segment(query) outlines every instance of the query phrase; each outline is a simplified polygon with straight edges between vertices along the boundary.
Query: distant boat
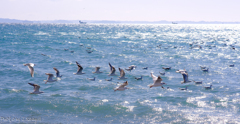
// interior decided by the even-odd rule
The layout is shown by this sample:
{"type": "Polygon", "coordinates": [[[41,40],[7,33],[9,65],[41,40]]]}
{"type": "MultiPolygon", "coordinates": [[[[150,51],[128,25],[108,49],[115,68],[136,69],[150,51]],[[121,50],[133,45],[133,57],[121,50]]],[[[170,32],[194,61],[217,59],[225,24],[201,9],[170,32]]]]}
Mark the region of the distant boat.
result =
{"type": "Polygon", "coordinates": [[[177,24],[179,23],[173,22],[171,23],[173,24],[177,24]]]}
{"type": "Polygon", "coordinates": [[[79,21],[80,24],[86,24],[88,22],[85,22],[79,21]]]}

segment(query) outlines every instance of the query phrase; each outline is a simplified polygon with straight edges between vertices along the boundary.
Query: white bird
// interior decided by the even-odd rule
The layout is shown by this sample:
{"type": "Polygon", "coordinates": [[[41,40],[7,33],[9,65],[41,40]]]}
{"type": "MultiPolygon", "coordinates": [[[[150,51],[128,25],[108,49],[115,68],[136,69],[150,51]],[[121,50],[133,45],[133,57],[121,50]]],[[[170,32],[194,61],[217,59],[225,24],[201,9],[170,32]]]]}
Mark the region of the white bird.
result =
{"type": "Polygon", "coordinates": [[[123,69],[119,68],[120,74],[119,79],[118,77],[119,81],[121,79],[128,79],[126,78],[125,77],[125,73],[123,69]]]}
{"type": "Polygon", "coordinates": [[[187,85],[186,88],[178,88],[181,90],[187,90],[187,85]]]}
{"type": "Polygon", "coordinates": [[[139,77],[135,77],[136,80],[142,80],[142,78],[143,76],[139,77]]]}
{"type": "Polygon", "coordinates": [[[27,63],[22,65],[27,66],[28,66],[29,72],[30,70],[31,77],[34,77],[34,68],[32,68],[36,65],[32,63],[27,63]]]}
{"type": "Polygon", "coordinates": [[[52,68],[54,69],[56,73],[56,77],[59,78],[63,77],[62,76],[61,74],[60,76],[60,73],[58,69],[54,67],[52,68]]]}
{"type": "Polygon", "coordinates": [[[192,82],[189,80],[188,79],[188,73],[184,72],[181,73],[183,77],[183,81],[181,81],[182,85],[184,83],[192,82]]]}
{"type": "Polygon", "coordinates": [[[100,67],[95,67],[95,72],[91,72],[94,73],[104,73],[98,70],[100,70],[100,67]]]}
{"type": "Polygon", "coordinates": [[[116,75],[115,72],[116,70],[114,66],[113,66],[109,63],[111,73],[110,71],[110,74],[107,76],[115,76],[116,75]]]}
{"type": "Polygon", "coordinates": [[[50,73],[45,73],[47,76],[48,74],[48,76],[47,80],[44,80],[46,85],[47,82],[53,82],[58,81],[53,79],[54,75],[50,73]]]}
{"type": "Polygon", "coordinates": [[[86,78],[91,81],[95,81],[95,77],[93,78],[86,78]]]}
{"type": "Polygon", "coordinates": [[[120,91],[124,91],[124,90],[129,88],[125,87],[128,85],[128,81],[125,82],[117,88],[114,89],[114,91],[118,91],[116,90],[120,91]]]}
{"type": "Polygon", "coordinates": [[[183,72],[187,73],[188,72],[184,69],[185,70],[178,70],[175,72],[179,73],[182,73],[183,72]]]}
{"type": "Polygon", "coordinates": [[[162,83],[162,79],[159,75],[157,78],[154,74],[153,76],[153,73],[151,73],[151,77],[152,77],[154,83],[152,85],[148,85],[151,87],[149,88],[161,86],[162,88],[165,88],[161,85],[167,84],[163,82],[162,83]]]}
{"type": "Polygon", "coordinates": [[[112,78],[108,79],[104,79],[107,81],[112,81],[112,78]]]}
{"type": "Polygon", "coordinates": [[[86,74],[82,72],[83,68],[76,60],[77,67],[78,65],[78,69],[77,73],[73,73],[73,74],[78,75],[86,74]]]}
{"type": "Polygon", "coordinates": [[[208,86],[210,87],[203,87],[206,89],[211,89],[212,87],[212,85],[208,86]]]}
{"type": "Polygon", "coordinates": [[[34,86],[34,92],[29,93],[32,94],[40,94],[45,92],[39,91],[40,87],[39,85],[31,83],[27,83],[30,85],[34,86]]]}

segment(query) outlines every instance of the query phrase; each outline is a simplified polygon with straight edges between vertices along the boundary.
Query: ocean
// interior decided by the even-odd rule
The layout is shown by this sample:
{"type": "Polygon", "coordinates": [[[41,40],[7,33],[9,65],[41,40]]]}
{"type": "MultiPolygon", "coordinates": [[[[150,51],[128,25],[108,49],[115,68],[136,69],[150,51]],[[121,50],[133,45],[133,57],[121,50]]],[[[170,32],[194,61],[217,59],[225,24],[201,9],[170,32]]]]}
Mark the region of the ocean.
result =
{"type": "Polygon", "coordinates": [[[235,123],[240,123],[240,87],[239,85],[240,69],[240,25],[214,24],[165,24],[87,24],[83,25],[79,24],[8,24],[1,23],[0,29],[0,123],[105,123],[113,124],[120,123],[235,123]],[[47,79],[46,73],[51,73],[55,75],[53,67],[57,68],[62,76],[61,80],[52,83],[43,81],[47,79]],[[165,83],[164,88],[158,87],[149,88],[148,85],[153,84],[153,80],[151,76],[151,71],[156,76],[160,76],[165,83]],[[180,69],[185,69],[191,82],[182,84],[183,78],[182,73],[175,73],[180,69]],[[30,94],[33,90],[33,86],[29,85],[28,83],[38,84],[44,93],[40,94],[30,94]],[[114,91],[114,89],[127,80],[129,89],[123,91],[114,91]],[[34,77],[31,77],[29,70],[23,63],[34,63],[34,77]],[[74,75],[78,69],[76,61],[83,67],[84,75],[74,75]],[[109,63],[116,68],[116,72],[117,76],[108,76],[110,70],[109,63]],[[119,68],[125,70],[125,77],[128,79],[118,80],[119,72],[119,68]],[[138,66],[130,72],[124,69],[132,65],[138,66]],[[100,70],[104,73],[94,74],[95,67],[101,67],[100,70]],[[208,72],[201,71],[200,65],[209,68],[208,72]],[[96,77],[96,81],[91,81],[86,78],[96,77]],[[143,80],[136,80],[135,77],[143,76],[143,80]],[[203,87],[212,85],[212,89],[208,90],[203,87]],[[202,84],[196,84],[192,81],[202,81],[202,84]],[[171,70],[164,70],[163,67],[171,67],[171,70]],[[183,91],[178,88],[184,88],[188,87],[187,91],[183,91]],[[112,82],[104,80],[112,78],[112,82]],[[160,72],[165,72],[165,75],[160,75],[160,72]],[[147,66],[149,69],[142,69],[147,66]],[[234,64],[234,68],[229,66],[234,64]],[[86,51],[92,51],[90,54],[86,51]]]}

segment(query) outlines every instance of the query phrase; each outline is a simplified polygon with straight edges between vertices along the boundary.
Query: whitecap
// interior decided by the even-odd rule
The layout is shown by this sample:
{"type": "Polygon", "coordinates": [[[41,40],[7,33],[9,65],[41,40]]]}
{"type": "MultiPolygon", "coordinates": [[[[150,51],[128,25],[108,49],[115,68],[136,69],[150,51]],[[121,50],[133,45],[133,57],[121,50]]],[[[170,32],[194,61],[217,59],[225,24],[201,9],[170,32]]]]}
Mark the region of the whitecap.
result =
{"type": "Polygon", "coordinates": [[[104,99],[103,98],[102,102],[108,102],[110,100],[104,99]]]}

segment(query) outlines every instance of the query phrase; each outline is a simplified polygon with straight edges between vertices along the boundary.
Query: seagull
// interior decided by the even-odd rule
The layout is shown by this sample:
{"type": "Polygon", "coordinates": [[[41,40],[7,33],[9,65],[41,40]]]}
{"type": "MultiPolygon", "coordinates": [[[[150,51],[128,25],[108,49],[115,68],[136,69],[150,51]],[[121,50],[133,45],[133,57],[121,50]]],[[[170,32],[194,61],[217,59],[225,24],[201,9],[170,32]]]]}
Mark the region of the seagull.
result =
{"type": "Polygon", "coordinates": [[[206,67],[202,66],[200,66],[201,70],[204,69],[206,69],[206,67]]]}
{"type": "Polygon", "coordinates": [[[34,86],[34,92],[29,93],[32,94],[40,94],[45,92],[39,91],[40,87],[39,85],[31,83],[27,83],[30,85],[34,86]]]}
{"type": "Polygon", "coordinates": [[[156,77],[155,74],[154,76],[152,72],[151,75],[151,76],[154,82],[152,85],[148,85],[151,87],[149,88],[160,86],[163,88],[165,87],[161,86],[167,83],[162,82],[162,78],[160,76],[156,77]]]}
{"type": "Polygon", "coordinates": [[[211,87],[203,87],[206,89],[211,89],[212,87],[212,85],[209,86],[211,87]]]}
{"type": "Polygon", "coordinates": [[[143,69],[147,70],[148,68],[149,67],[144,67],[141,69],[143,69]]]}
{"type": "Polygon", "coordinates": [[[86,74],[82,72],[83,69],[81,65],[76,61],[77,66],[78,64],[78,69],[77,73],[73,73],[73,74],[78,75],[86,74]]]}
{"type": "Polygon", "coordinates": [[[185,70],[178,70],[175,72],[179,73],[182,73],[183,72],[187,73],[188,72],[184,69],[185,70]]]}
{"type": "Polygon", "coordinates": [[[126,70],[132,72],[130,71],[134,69],[138,66],[134,65],[133,65],[129,66],[129,67],[124,70],[126,70]]]}
{"type": "Polygon", "coordinates": [[[118,91],[116,90],[120,91],[124,91],[124,90],[129,88],[125,87],[128,85],[128,81],[125,82],[119,86],[119,87],[114,89],[114,91],[118,91]]]}
{"type": "Polygon", "coordinates": [[[119,79],[118,77],[119,81],[121,79],[128,79],[126,78],[125,77],[125,73],[123,69],[119,68],[120,74],[119,79]]]}
{"type": "Polygon", "coordinates": [[[54,75],[50,73],[45,73],[47,76],[48,74],[48,76],[47,80],[44,80],[46,85],[47,82],[54,82],[58,80],[56,80],[51,79],[55,76],[54,75]]]}
{"type": "Polygon", "coordinates": [[[107,81],[112,81],[112,78],[108,79],[104,79],[107,81]]]}
{"type": "Polygon", "coordinates": [[[110,74],[107,76],[115,76],[116,75],[115,72],[116,70],[114,66],[113,66],[109,63],[111,73],[110,71],[110,74]]]}
{"type": "Polygon", "coordinates": [[[194,81],[194,80],[192,81],[196,84],[202,84],[202,81],[194,81]]]}
{"type": "Polygon", "coordinates": [[[63,76],[61,75],[60,74],[60,73],[58,69],[54,67],[53,68],[56,72],[56,76],[57,78],[61,78],[63,76]]]}
{"type": "Polygon", "coordinates": [[[142,78],[143,76],[139,77],[135,77],[136,80],[142,80],[142,78]]]}
{"type": "Polygon", "coordinates": [[[100,67],[95,67],[95,72],[91,72],[94,73],[104,73],[98,70],[100,70],[100,67]]]}
{"type": "Polygon", "coordinates": [[[92,50],[87,50],[86,49],[87,53],[92,53],[94,51],[92,50]]]}
{"type": "Polygon", "coordinates": [[[183,75],[183,80],[185,81],[181,81],[182,85],[184,83],[192,82],[188,80],[188,74],[189,73],[185,72],[180,73],[183,75]]]}
{"type": "Polygon", "coordinates": [[[165,75],[165,72],[161,73],[163,72],[158,72],[162,75],[165,75]]]}
{"type": "Polygon", "coordinates": [[[234,67],[234,64],[230,64],[232,65],[229,65],[229,67],[234,67]]]}
{"type": "Polygon", "coordinates": [[[204,68],[206,69],[202,69],[202,71],[207,72],[208,72],[208,69],[210,68],[204,68]]]}
{"type": "Polygon", "coordinates": [[[166,70],[170,70],[172,68],[170,67],[162,67],[162,69],[166,70]]]}
{"type": "Polygon", "coordinates": [[[186,88],[178,88],[181,90],[187,90],[187,85],[186,88]]]}
{"type": "Polygon", "coordinates": [[[32,63],[26,63],[28,64],[23,64],[24,66],[28,66],[29,72],[30,70],[31,77],[34,77],[34,68],[32,68],[36,65],[32,63]]]}
{"type": "Polygon", "coordinates": [[[91,81],[95,81],[95,77],[93,78],[86,78],[91,81]]]}

